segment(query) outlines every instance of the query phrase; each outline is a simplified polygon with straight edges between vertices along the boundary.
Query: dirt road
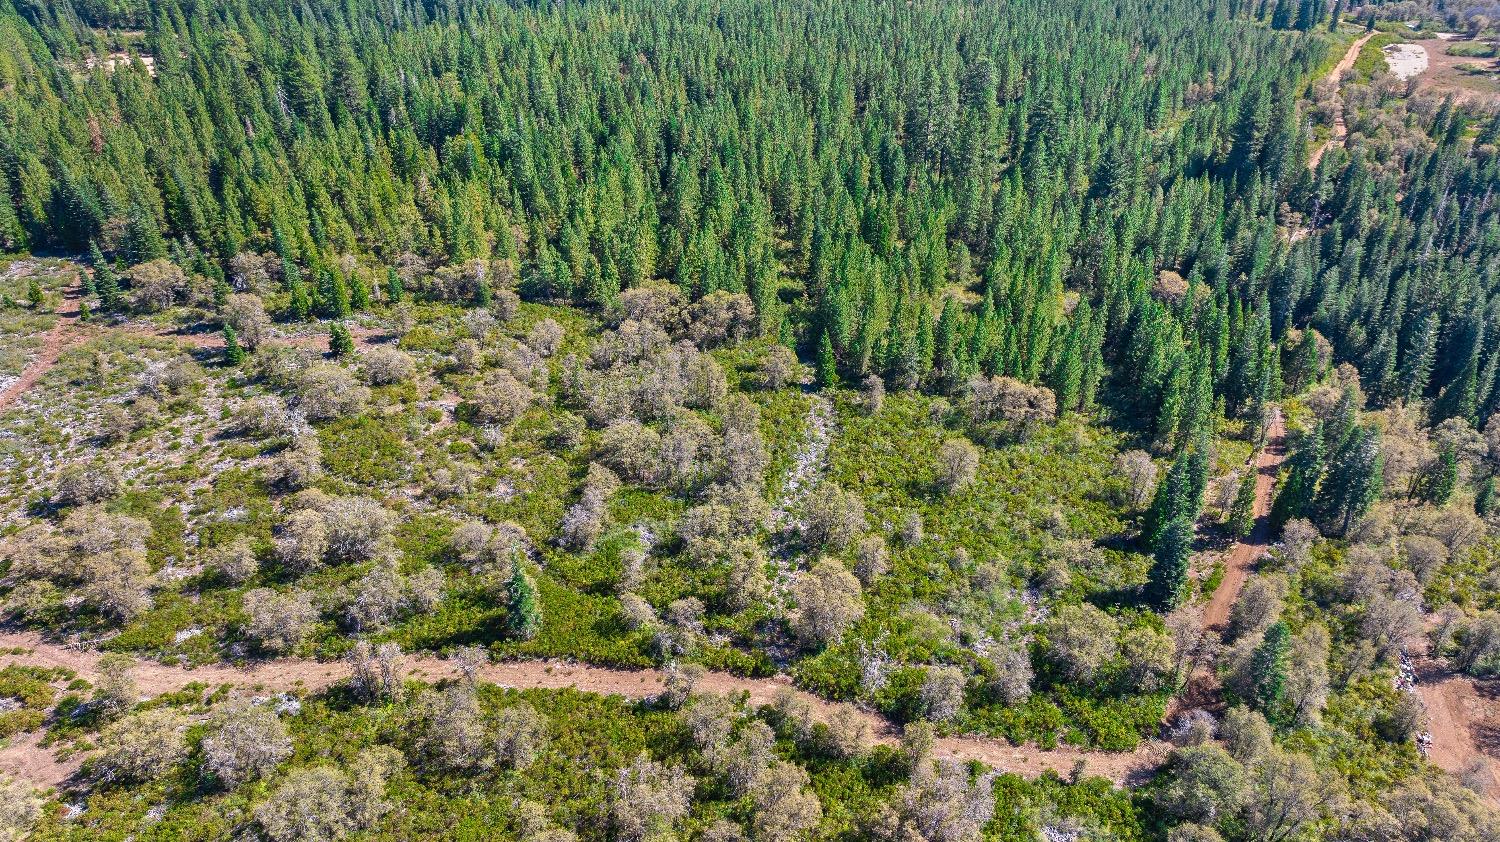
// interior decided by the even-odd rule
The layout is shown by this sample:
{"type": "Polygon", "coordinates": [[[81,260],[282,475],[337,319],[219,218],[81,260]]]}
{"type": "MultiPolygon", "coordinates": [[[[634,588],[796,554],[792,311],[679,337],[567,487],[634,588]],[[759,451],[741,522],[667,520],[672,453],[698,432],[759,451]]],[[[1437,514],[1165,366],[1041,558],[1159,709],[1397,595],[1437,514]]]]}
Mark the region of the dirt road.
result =
{"type": "MultiPolygon", "coordinates": [[[[1335,114],[1331,137],[1316,148],[1310,156],[1308,162],[1308,169],[1316,169],[1326,151],[1335,143],[1343,143],[1348,133],[1347,126],[1343,115],[1342,100],[1340,99],[1335,114]]],[[[1373,31],[1365,34],[1352,43],[1342,58],[1332,71],[1331,76],[1340,86],[1343,75],[1352,69],[1362,48],[1377,32],[1373,31]]]]}
{"type": "Polygon", "coordinates": [[[72,329],[80,317],[81,281],[75,274],[75,279],[66,291],[62,308],[57,314],[57,321],[45,337],[42,347],[18,378],[7,386],[0,394],[0,410],[6,409],[39,380],[56,363],[62,352],[77,339],[77,335],[72,329]]]}
{"type": "Polygon", "coordinates": [[[1270,543],[1272,535],[1269,517],[1276,476],[1285,457],[1285,426],[1280,412],[1276,410],[1267,430],[1267,442],[1258,455],[1255,465],[1257,471],[1254,510],[1256,519],[1250,535],[1235,544],[1226,559],[1223,577],[1205,609],[1202,624],[1205,630],[1222,631],[1227,623],[1230,612],[1258,559],[1263,555],[1270,543]]]}
{"type": "MultiPolygon", "coordinates": [[[[1165,758],[1166,747],[1155,742],[1128,753],[1061,748],[1046,751],[1032,746],[1014,746],[998,739],[956,735],[938,739],[934,749],[937,756],[979,761],[996,769],[1034,777],[1049,769],[1066,776],[1082,761],[1089,775],[1104,777],[1121,784],[1147,779],[1165,758]]],[[[349,676],[346,663],[284,659],[242,667],[221,665],[187,668],[140,660],[131,673],[142,694],[155,695],[178,690],[195,681],[212,688],[226,684],[267,692],[321,690],[349,676]]],[[[665,676],[660,670],[625,670],[554,661],[519,661],[488,664],[479,671],[479,680],[516,689],[573,689],[645,699],[661,692],[665,676]]],[[[826,722],[842,709],[862,719],[869,730],[871,743],[894,743],[900,732],[891,722],[873,713],[848,709],[792,687],[786,678],[751,679],[711,671],[698,683],[698,690],[719,694],[746,693],[753,704],[768,704],[785,691],[807,705],[815,719],[826,722]]],[[[97,676],[98,653],[49,643],[31,632],[0,633],[0,663],[68,668],[86,679],[97,676]]],[[[59,762],[49,749],[38,746],[35,735],[20,735],[0,752],[0,770],[43,787],[60,785],[78,768],[78,760],[59,762]]],[[[402,661],[404,674],[433,681],[458,674],[450,661],[427,655],[410,655],[402,661]]]]}
{"type": "MultiPolygon", "coordinates": [[[[1230,612],[1259,558],[1263,555],[1272,537],[1269,519],[1276,476],[1285,457],[1285,424],[1278,409],[1268,425],[1266,444],[1256,457],[1255,466],[1257,473],[1254,511],[1256,519],[1250,535],[1233,546],[1225,558],[1223,576],[1206,606],[1202,608],[1198,623],[1204,637],[1216,640],[1226,626],[1230,612]]],[[[1183,711],[1199,708],[1213,708],[1221,704],[1218,679],[1208,649],[1200,648],[1188,668],[1189,676],[1181,692],[1170,701],[1163,722],[1170,725],[1183,711]]],[[[1185,606],[1178,611],[1191,612],[1200,610],[1194,606],[1185,606]]]]}

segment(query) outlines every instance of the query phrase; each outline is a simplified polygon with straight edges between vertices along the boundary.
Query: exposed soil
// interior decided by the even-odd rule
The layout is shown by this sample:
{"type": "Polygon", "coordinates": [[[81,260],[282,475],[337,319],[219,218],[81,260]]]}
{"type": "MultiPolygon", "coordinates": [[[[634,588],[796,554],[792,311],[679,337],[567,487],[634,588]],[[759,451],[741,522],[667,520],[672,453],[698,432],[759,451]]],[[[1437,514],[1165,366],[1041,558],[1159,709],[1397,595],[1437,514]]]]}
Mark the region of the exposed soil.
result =
{"type": "MultiPolygon", "coordinates": [[[[1148,778],[1166,757],[1166,746],[1152,742],[1133,752],[1117,753],[1063,747],[1048,751],[1031,746],[1013,746],[999,739],[956,735],[936,740],[935,755],[963,760],[977,760],[996,769],[1032,777],[1048,770],[1068,776],[1081,761],[1088,773],[1124,784],[1148,778]]],[[[140,660],[131,673],[140,692],[153,696],[178,690],[197,681],[212,689],[226,684],[265,691],[319,691],[349,676],[345,663],[284,659],[240,667],[219,665],[190,668],[140,660]]],[[[479,680],[505,687],[524,689],[570,689],[646,699],[661,693],[665,676],[660,670],[624,670],[557,661],[516,661],[488,664],[479,671],[479,680]]],[[[0,663],[68,668],[86,679],[97,676],[98,653],[50,643],[31,632],[0,633],[0,663]]],[[[79,760],[57,761],[51,749],[38,746],[36,735],[19,735],[0,751],[0,770],[43,787],[62,785],[78,768],[79,760]]],[[[817,720],[827,722],[842,707],[792,687],[786,678],[750,679],[711,671],[697,685],[700,691],[722,694],[745,693],[752,704],[770,704],[780,692],[789,692],[808,706],[817,720]]],[[[457,676],[451,662],[431,656],[414,655],[404,658],[403,669],[408,675],[433,680],[457,676]]],[[[868,726],[871,743],[895,743],[900,732],[890,721],[867,711],[852,711],[868,726]]]]}
{"type": "Polygon", "coordinates": [[[1469,40],[1448,40],[1444,43],[1431,44],[1428,49],[1428,69],[1418,77],[1417,91],[1443,97],[1452,96],[1456,101],[1483,106],[1500,102],[1500,62],[1493,58],[1457,55],[1449,53],[1449,49],[1488,48],[1488,43],[1469,40]],[[1487,72],[1472,72],[1480,68],[1487,72]]]}
{"type": "Polygon", "coordinates": [[[1429,63],[1428,49],[1418,44],[1403,43],[1388,45],[1383,51],[1389,72],[1397,79],[1403,81],[1420,75],[1427,70],[1429,63]]]}
{"type": "Polygon", "coordinates": [[[81,280],[75,275],[75,279],[67,289],[62,307],[58,312],[56,322],[45,338],[42,347],[16,380],[12,381],[0,394],[0,410],[5,410],[50,370],[65,349],[79,337],[72,329],[79,319],[81,296],[81,280]]]}
{"type": "Polygon", "coordinates": [[[1481,682],[1452,672],[1423,652],[1415,656],[1413,663],[1416,674],[1416,689],[1426,710],[1431,741],[1427,751],[1429,762],[1453,774],[1464,776],[1477,783],[1492,803],[1500,804],[1500,682],[1491,681],[1481,682]]]}

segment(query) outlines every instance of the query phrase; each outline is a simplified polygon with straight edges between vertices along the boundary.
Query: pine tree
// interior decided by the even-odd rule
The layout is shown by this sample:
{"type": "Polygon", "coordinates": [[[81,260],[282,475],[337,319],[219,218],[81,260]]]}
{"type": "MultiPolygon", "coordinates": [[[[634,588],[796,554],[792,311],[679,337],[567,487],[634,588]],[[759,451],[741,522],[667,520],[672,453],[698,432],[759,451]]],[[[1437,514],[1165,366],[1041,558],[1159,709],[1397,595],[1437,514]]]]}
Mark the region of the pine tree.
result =
{"type": "Polygon", "coordinates": [[[535,582],[524,570],[519,553],[512,561],[512,566],[506,586],[507,605],[506,624],[509,631],[516,639],[529,640],[535,637],[542,624],[542,613],[535,582]]]}
{"type": "Polygon", "coordinates": [[[1328,21],[1328,31],[1333,32],[1337,31],[1345,6],[1345,0],[1336,0],[1328,21]]]}
{"type": "Polygon", "coordinates": [[[345,356],[353,352],[355,347],[353,339],[347,327],[342,322],[332,322],[329,328],[329,350],[331,355],[337,358],[345,356]]]}
{"type": "Polygon", "coordinates": [[[94,283],[102,308],[106,310],[117,310],[122,302],[122,296],[118,277],[113,268],[104,257],[95,241],[90,241],[90,262],[94,270],[94,283]]]}
{"type": "Polygon", "coordinates": [[[387,273],[386,286],[387,297],[390,304],[399,304],[403,301],[404,295],[404,288],[402,280],[395,268],[390,268],[387,273]]]}
{"type": "Polygon", "coordinates": [[[1289,462],[1289,472],[1277,494],[1270,515],[1272,529],[1278,531],[1290,520],[1305,516],[1310,510],[1317,490],[1318,484],[1324,473],[1324,448],[1321,424],[1313,428],[1302,440],[1289,462]]]}
{"type": "Polygon", "coordinates": [[[1495,508],[1496,492],[1495,478],[1490,476],[1481,481],[1478,485],[1475,495],[1475,512],[1482,517],[1489,517],[1495,508]]]}
{"type": "Polygon", "coordinates": [[[40,310],[45,301],[45,296],[41,287],[37,279],[33,277],[29,280],[27,288],[27,301],[33,310],[40,310]]]}
{"type": "Polygon", "coordinates": [[[820,388],[832,388],[838,385],[837,365],[832,343],[826,330],[820,335],[816,363],[816,378],[820,388]]]}
{"type": "Polygon", "coordinates": [[[1414,493],[1426,502],[1439,507],[1446,505],[1456,488],[1459,473],[1457,456],[1454,448],[1450,445],[1442,450],[1437,459],[1422,472],[1415,484],[1414,493]]]}
{"type": "Polygon", "coordinates": [[[1248,700],[1253,708],[1260,711],[1275,725],[1284,719],[1284,705],[1286,694],[1287,666],[1286,660],[1290,646],[1290,632],[1285,622],[1278,620],[1268,627],[1261,642],[1254,650],[1250,665],[1250,696],[1248,700]]]}
{"type": "Polygon", "coordinates": [[[1227,526],[1233,536],[1240,539],[1247,537],[1253,529],[1255,518],[1254,510],[1256,499],[1257,472],[1252,464],[1239,481],[1237,492],[1227,517],[1227,526]]]}
{"type": "Polygon", "coordinates": [[[370,290],[363,276],[357,272],[350,276],[348,284],[349,288],[351,306],[354,311],[363,311],[368,309],[370,305],[370,290]]]}
{"type": "Polygon", "coordinates": [[[1147,597],[1151,604],[1159,610],[1165,612],[1176,608],[1186,596],[1194,531],[1192,523],[1185,517],[1176,517],[1161,530],[1153,552],[1153,563],[1148,575],[1147,597]]]}
{"type": "Polygon", "coordinates": [[[1334,454],[1313,503],[1313,508],[1317,519],[1328,533],[1346,534],[1351,526],[1368,511],[1378,497],[1383,479],[1383,464],[1378,431],[1372,427],[1356,427],[1344,443],[1334,454]]]}
{"type": "Polygon", "coordinates": [[[300,272],[295,264],[284,258],[282,262],[283,281],[289,294],[289,312],[293,321],[306,321],[312,317],[312,301],[302,281],[300,272]]]}
{"type": "Polygon", "coordinates": [[[222,331],[222,335],[225,348],[224,353],[225,362],[231,366],[239,366],[245,361],[246,353],[238,341],[237,333],[232,325],[224,324],[222,331]]]}

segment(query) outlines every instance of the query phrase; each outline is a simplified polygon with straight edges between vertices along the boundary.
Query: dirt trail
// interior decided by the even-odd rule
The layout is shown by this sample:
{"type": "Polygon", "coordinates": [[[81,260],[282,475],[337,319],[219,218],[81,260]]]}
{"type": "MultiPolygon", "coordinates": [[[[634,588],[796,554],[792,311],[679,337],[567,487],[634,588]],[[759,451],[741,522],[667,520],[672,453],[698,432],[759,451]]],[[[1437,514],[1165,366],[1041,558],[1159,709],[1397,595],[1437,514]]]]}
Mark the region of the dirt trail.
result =
{"type": "Polygon", "coordinates": [[[1285,457],[1284,437],[1285,433],[1284,421],[1278,409],[1274,414],[1268,427],[1266,445],[1261,450],[1254,465],[1257,472],[1254,509],[1256,520],[1249,536],[1237,542],[1225,560],[1224,575],[1204,611],[1202,625],[1205,630],[1222,631],[1226,625],[1232,608],[1257,561],[1269,546],[1272,535],[1269,517],[1276,476],[1285,457]]]}
{"type": "Polygon", "coordinates": [[[12,404],[54,366],[61,354],[78,336],[71,330],[80,317],[81,280],[75,273],[75,279],[66,291],[62,309],[57,312],[57,321],[46,336],[42,347],[34,359],[28,364],[19,377],[8,385],[0,394],[0,410],[4,410],[12,404]]]}
{"type": "MultiPolygon", "coordinates": [[[[1316,169],[1326,151],[1335,143],[1343,143],[1348,133],[1347,127],[1343,114],[1342,101],[1340,97],[1330,138],[1316,148],[1308,159],[1308,168],[1312,170],[1316,169]]],[[[1363,46],[1378,33],[1373,31],[1365,34],[1352,43],[1342,58],[1332,71],[1331,76],[1340,86],[1343,75],[1352,69],[1363,46]]]]}
{"type": "MultiPolygon", "coordinates": [[[[1233,606],[1256,564],[1269,545],[1272,536],[1269,520],[1276,476],[1285,457],[1285,428],[1283,416],[1277,408],[1268,426],[1266,443],[1256,458],[1255,466],[1257,473],[1254,509],[1256,520],[1251,532],[1246,538],[1236,543],[1225,558],[1222,578],[1203,611],[1198,624],[1205,636],[1213,637],[1224,630],[1233,606]]],[[[1211,663],[1205,660],[1190,666],[1190,675],[1182,692],[1169,703],[1164,720],[1170,724],[1184,710],[1212,707],[1220,703],[1218,682],[1211,663]]]]}
{"type": "MultiPolygon", "coordinates": [[[[1088,774],[1108,778],[1120,784],[1142,781],[1162,763],[1167,749],[1154,742],[1128,754],[1067,748],[1045,750],[982,737],[956,736],[937,739],[936,755],[982,762],[996,769],[1033,777],[1049,769],[1066,776],[1082,761],[1088,774]]],[[[178,690],[195,681],[213,688],[225,683],[266,692],[321,690],[349,676],[345,663],[284,659],[240,667],[217,665],[189,668],[139,660],[131,673],[142,694],[155,695],[178,690]]],[[[554,661],[520,661],[488,664],[479,671],[479,680],[514,689],[571,689],[634,698],[651,697],[661,692],[665,676],[660,670],[625,670],[554,661]]],[[[32,632],[0,633],[0,664],[64,667],[87,679],[97,676],[98,653],[46,642],[32,632]]],[[[0,771],[32,781],[36,786],[59,786],[78,768],[78,759],[58,762],[50,750],[37,746],[36,735],[19,735],[0,751],[0,771]]],[[[815,719],[828,722],[842,706],[793,688],[785,677],[755,680],[711,671],[697,684],[700,690],[719,694],[746,693],[753,704],[770,704],[780,692],[789,692],[810,708],[815,719]]],[[[433,680],[457,675],[452,662],[424,654],[404,657],[403,672],[414,677],[433,680]]],[[[872,743],[894,743],[899,730],[886,719],[866,711],[853,712],[868,726],[872,743]]]]}

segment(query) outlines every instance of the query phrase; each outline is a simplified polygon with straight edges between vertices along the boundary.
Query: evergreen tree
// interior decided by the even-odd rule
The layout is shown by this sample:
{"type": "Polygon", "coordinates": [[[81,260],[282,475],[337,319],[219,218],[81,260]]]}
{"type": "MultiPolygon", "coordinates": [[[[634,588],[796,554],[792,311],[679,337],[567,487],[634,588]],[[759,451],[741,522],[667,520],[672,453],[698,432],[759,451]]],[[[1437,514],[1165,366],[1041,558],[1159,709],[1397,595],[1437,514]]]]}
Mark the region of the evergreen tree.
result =
{"type": "Polygon", "coordinates": [[[33,310],[40,310],[45,301],[45,296],[38,280],[34,277],[29,280],[27,287],[27,302],[33,310]]]}
{"type": "Polygon", "coordinates": [[[332,322],[329,327],[329,350],[331,355],[337,358],[345,356],[353,352],[355,348],[354,340],[347,327],[342,322],[332,322]]]}
{"type": "Polygon", "coordinates": [[[820,388],[831,388],[838,385],[837,365],[832,343],[826,330],[820,335],[816,363],[816,378],[820,388]]]}
{"type": "Polygon", "coordinates": [[[1256,489],[1258,474],[1253,465],[1245,473],[1239,482],[1236,494],[1227,517],[1227,525],[1230,532],[1236,538],[1243,539],[1251,533],[1255,520],[1256,489]]]}
{"type": "Polygon", "coordinates": [[[118,309],[122,303],[122,295],[118,277],[113,268],[105,259],[96,242],[90,240],[90,262],[94,270],[94,286],[103,309],[112,311],[118,309]]]}
{"type": "Polygon", "coordinates": [[[507,628],[514,637],[521,640],[529,640],[535,637],[542,625],[542,612],[535,582],[524,570],[518,553],[513,559],[509,577],[506,583],[507,608],[506,619],[507,628]]]}
{"type": "Polygon", "coordinates": [[[1283,721],[1286,695],[1287,669],[1287,659],[1290,646],[1290,632],[1285,622],[1278,620],[1268,627],[1260,644],[1254,649],[1250,665],[1250,706],[1264,714],[1274,725],[1283,721]]]}
{"type": "Polygon", "coordinates": [[[1175,609],[1186,596],[1194,531],[1192,523],[1185,517],[1180,516],[1169,522],[1160,532],[1153,554],[1153,563],[1148,575],[1147,596],[1152,605],[1163,612],[1175,609]]]}
{"type": "Polygon", "coordinates": [[[400,304],[404,298],[404,288],[402,280],[398,272],[393,268],[389,268],[387,274],[386,287],[387,297],[390,304],[400,304]]]}
{"type": "Polygon", "coordinates": [[[289,311],[291,319],[295,321],[306,321],[312,317],[312,301],[302,281],[300,272],[295,264],[284,258],[282,262],[283,281],[289,294],[289,311]]]}
{"type": "Polygon", "coordinates": [[[1478,485],[1475,495],[1475,512],[1482,517],[1489,517],[1495,509],[1496,491],[1495,477],[1491,476],[1483,479],[1478,485]]]}
{"type": "Polygon", "coordinates": [[[1293,28],[1296,19],[1297,7],[1292,0],[1276,0],[1270,23],[1272,29],[1285,30],[1293,28]]]}
{"type": "Polygon", "coordinates": [[[1327,533],[1346,534],[1351,526],[1367,512],[1378,496],[1383,482],[1383,464],[1378,431],[1372,427],[1356,427],[1347,438],[1343,446],[1334,452],[1313,503],[1313,509],[1317,519],[1327,533]]]}
{"type": "Polygon", "coordinates": [[[1459,473],[1457,456],[1454,448],[1450,445],[1442,450],[1437,459],[1422,472],[1416,482],[1413,490],[1417,496],[1426,502],[1440,507],[1446,505],[1456,488],[1459,473]]]}
{"type": "Polygon", "coordinates": [[[1306,516],[1310,510],[1324,471],[1324,448],[1321,424],[1304,436],[1293,455],[1288,461],[1289,471],[1276,496],[1270,515],[1272,529],[1278,531],[1290,520],[1306,516]]]}
{"type": "Polygon", "coordinates": [[[222,336],[225,348],[224,353],[225,362],[231,366],[240,366],[244,361],[247,354],[239,343],[237,333],[232,325],[225,324],[222,329],[222,336]]]}

